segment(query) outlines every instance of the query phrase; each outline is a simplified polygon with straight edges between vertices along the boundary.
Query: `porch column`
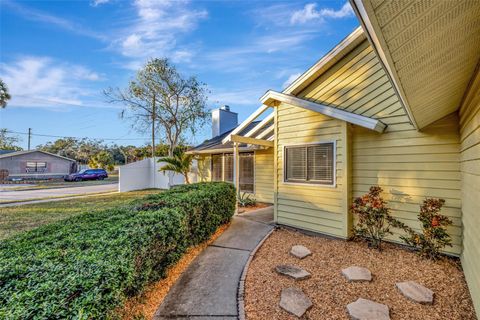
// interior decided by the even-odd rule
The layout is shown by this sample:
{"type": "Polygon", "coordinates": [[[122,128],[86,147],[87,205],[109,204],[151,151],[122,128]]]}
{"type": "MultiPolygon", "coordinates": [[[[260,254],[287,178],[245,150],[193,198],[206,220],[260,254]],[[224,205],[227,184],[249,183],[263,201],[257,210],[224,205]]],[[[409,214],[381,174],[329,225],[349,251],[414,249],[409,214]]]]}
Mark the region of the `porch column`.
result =
{"type": "Polygon", "coordinates": [[[238,198],[240,195],[239,175],[240,168],[239,149],[239,143],[235,142],[234,141],[233,160],[234,164],[233,177],[233,181],[236,188],[238,198]]]}

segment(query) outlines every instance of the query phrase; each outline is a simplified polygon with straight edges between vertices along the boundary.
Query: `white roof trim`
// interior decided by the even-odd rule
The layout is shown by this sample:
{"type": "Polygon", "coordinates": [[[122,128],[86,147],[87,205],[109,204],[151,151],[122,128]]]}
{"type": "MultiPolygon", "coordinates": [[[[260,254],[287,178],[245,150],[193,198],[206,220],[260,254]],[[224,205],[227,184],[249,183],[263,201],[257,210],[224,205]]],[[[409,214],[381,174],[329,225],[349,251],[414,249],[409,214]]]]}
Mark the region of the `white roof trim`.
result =
{"type": "Polygon", "coordinates": [[[261,139],[273,133],[275,128],[274,129],[275,124],[273,124],[271,125],[256,137],[257,139],[261,139]]]}
{"type": "Polygon", "coordinates": [[[332,107],[298,98],[294,96],[270,90],[261,97],[261,102],[267,105],[273,105],[276,101],[286,103],[298,107],[320,113],[325,115],[370,129],[381,133],[385,130],[386,126],[385,124],[378,120],[356,114],[332,107]]]}
{"type": "Polygon", "coordinates": [[[274,113],[272,113],[269,115],[259,123],[252,129],[244,135],[242,136],[246,137],[250,137],[253,135],[265,126],[268,122],[272,121],[274,117],[274,113]]]}
{"type": "Polygon", "coordinates": [[[363,29],[359,26],[349,35],[311,67],[285,89],[282,93],[291,94],[295,94],[299,91],[307,86],[326,70],[349,52],[357,45],[361,42],[366,39],[363,29]]]}
{"type": "Polygon", "coordinates": [[[227,143],[231,141],[231,136],[237,134],[243,130],[252,122],[257,118],[271,106],[262,105],[253,113],[229,134],[222,141],[223,144],[227,143]]]}
{"type": "MultiPolygon", "coordinates": [[[[194,154],[192,155],[201,154],[211,154],[228,152],[232,152],[233,148],[233,146],[230,146],[232,147],[213,149],[209,149],[194,151],[196,150],[191,151],[187,151],[186,154],[194,154]]],[[[245,152],[254,151],[260,149],[257,147],[240,147],[239,150],[241,152],[245,152]]]]}
{"type": "Polygon", "coordinates": [[[389,53],[382,49],[387,47],[382,35],[377,35],[374,25],[379,25],[375,17],[373,17],[374,21],[368,16],[367,9],[364,4],[370,5],[368,1],[356,0],[350,0],[350,2],[359,19],[372,46],[383,66],[394,87],[401,102],[405,108],[413,126],[417,129],[419,128],[407,100],[406,96],[395,69],[390,66],[393,66],[393,61],[389,53]]]}

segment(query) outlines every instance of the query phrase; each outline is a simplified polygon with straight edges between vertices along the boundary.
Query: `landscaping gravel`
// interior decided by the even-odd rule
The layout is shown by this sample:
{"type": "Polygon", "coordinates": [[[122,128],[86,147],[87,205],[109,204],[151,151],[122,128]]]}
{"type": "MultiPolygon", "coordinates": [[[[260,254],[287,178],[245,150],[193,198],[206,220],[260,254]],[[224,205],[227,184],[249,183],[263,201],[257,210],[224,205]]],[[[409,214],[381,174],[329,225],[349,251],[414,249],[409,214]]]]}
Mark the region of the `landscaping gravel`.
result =
{"type": "Polygon", "coordinates": [[[245,309],[247,319],[293,319],[292,315],[280,308],[279,303],[282,289],[294,286],[298,287],[312,300],[313,306],[302,318],[307,319],[349,319],[346,306],[360,298],[367,299],[387,305],[390,309],[391,319],[460,319],[465,320],[476,319],[474,310],[463,273],[456,259],[445,258],[436,262],[425,260],[412,251],[393,244],[385,244],[382,252],[371,249],[363,242],[348,242],[331,238],[310,236],[288,229],[279,229],[270,236],[256,254],[248,270],[245,287],[245,309]],[[432,289],[435,294],[433,305],[423,305],[409,300],[400,293],[394,284],[411,280],[432,289]],[[277,274],[274,268],[280,264],[293,264],[311,272],[311,278],[300,282],[277,274]],[[372,282],[350,282],[342,275],[341,270],[352,265],[366,267],[372,272],[372,282]],[[312,251],[312,255],[300,261],[288,253],[293,245],[304,245],[312,251]]]}

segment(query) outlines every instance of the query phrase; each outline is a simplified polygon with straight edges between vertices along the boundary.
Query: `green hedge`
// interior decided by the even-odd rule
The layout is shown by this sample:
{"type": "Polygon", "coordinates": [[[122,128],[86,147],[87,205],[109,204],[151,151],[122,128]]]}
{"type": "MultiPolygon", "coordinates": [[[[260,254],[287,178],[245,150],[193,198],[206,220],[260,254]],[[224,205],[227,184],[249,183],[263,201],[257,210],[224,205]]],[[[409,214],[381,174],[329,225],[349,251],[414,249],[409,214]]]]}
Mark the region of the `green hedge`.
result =
{"type": "Polygon", "coordinates": [[[114,310],[128,297],[142,290],[146,284],[164,276],[167,268],[178,260],[189,246],[199,243],[209,238],[219,225],[226,222],[232,217],[235,207],[235,191],[233,185],[226,183],[200,183],[175,188],[134,202],[128,207],[106,210],[99,213],[88,213],[30,231],[4,241],[0,243],[0,319],[99,319],[115,317],[114,310]]]}

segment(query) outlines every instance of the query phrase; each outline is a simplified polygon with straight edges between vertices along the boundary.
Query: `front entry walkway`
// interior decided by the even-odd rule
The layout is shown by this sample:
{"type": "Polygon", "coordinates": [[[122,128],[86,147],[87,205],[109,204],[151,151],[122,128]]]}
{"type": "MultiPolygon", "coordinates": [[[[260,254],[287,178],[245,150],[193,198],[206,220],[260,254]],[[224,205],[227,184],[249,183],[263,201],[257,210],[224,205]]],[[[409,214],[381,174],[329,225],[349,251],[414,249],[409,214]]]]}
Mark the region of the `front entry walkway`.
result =
{"type": "Polygon", "coordinates": [[[251,252],[256,248],[259,243],[273,228],[273,207],[257,210],[257,211],[235,216],[230,227],[215,241],[202,252],[192,263],[182,275],[172,288],[156,313],[154,319],[186,318],[191,319],[238,319],[237,292],[242,272],[251,252]]]}

